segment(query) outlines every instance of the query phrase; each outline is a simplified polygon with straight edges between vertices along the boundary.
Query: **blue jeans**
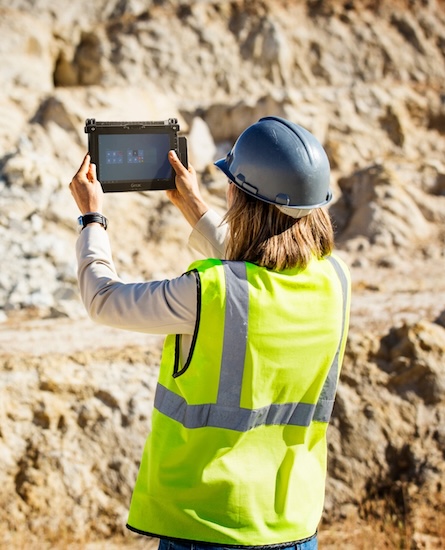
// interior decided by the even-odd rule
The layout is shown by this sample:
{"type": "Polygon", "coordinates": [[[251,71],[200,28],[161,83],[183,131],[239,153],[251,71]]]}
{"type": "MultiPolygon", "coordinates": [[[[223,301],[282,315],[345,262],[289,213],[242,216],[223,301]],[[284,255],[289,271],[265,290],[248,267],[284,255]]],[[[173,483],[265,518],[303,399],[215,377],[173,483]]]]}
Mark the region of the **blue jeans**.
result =
{"type": "MultiPolygon", "coordinates": [[[[233,550],[233,548],[217,545],[194,543],[179,542],[171,540],[163,539],[160,542],[158,550],[233,550]]],[[[318,550],[318,544],[317,535],[308,540],[285,547],[280,547],[280,550],[318,550]]]]}

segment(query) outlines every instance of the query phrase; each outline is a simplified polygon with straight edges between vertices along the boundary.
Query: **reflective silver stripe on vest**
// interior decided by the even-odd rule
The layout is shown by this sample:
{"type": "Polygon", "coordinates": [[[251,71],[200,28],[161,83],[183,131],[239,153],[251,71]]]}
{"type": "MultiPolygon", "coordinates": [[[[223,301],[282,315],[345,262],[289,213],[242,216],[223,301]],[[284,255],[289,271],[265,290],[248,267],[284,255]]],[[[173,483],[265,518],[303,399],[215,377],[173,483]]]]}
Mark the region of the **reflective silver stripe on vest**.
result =
{"type": "Polygon", "coordinates": [[[189,405],[182,396],[177,395],[158,383],[154,405],[157,410],[188,428],[214,427],[223,428],[244,432],[259,426],[277,424],[282,425],[309,426],[313,417],[316,406],[311,404],[299,403],[274,404],[257,409],[249,409],[237,407],[230,407],[219,403],[213,404],[189,405]]]}
{"type": "Polygon", "coordinates": [[[224,337],[217,403],[225,406],[239,408],[247,341],[248,298],[249,294],[246,269],[246,264],[242,262],[223,262],[226,286],[226,295],[224,337]]]}
{"type": "Polygon", "coordinates": [[[262,425],[291,425],[305,427],[309,426],[312,420],[328,422],[332,412],[337,382],[339,357],[345,324],[347,300],[347,280],[337,260],[329,257],[340,279],[343,292],[343,322],[340,341],[332,364],[317,404],[298,403],[273,404],[257,409],[240,408],[240,401],[247,340],[248,299],[249,293],[245,262],[223,262],[226,286],[225,328],[217,403],[189,405],[182,396],[176,394],[158,383],[155,397],[154,406],[157,410],[172,419],[177,421],[187,428],[214,427],[244,432],[262,425]]]}
{"type": "Polygon", "coordinates": [[[345,274],[342,268],[336,259],[331,256],[326,258],[333,266],[340,280],[342,289],[343,301],[342,323],[341,336],[335,356],[322,389],[317,405],[314,416],[314,420],[322,422],[329,422],[332,414],[334,404],[337,385],[339,364],[339,356],[344,333],[346,319],[347,307],[348,282],[345,274]]]}

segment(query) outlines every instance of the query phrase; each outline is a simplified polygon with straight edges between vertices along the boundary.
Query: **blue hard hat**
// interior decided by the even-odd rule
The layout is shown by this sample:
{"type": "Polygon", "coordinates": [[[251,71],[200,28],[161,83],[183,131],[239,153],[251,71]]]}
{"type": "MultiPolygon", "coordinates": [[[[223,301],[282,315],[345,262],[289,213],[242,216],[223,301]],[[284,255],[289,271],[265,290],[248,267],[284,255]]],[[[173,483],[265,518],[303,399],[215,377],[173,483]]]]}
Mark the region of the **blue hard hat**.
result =
{"type": "Polygon", "coordinates": [[[280,117],[269,116],[262,118],[242,132],[226,157],[215,162],[216,166],[221,169],[234,184],[248,194],[268,203],[291,208],[307,210],[327,205],[332,199],[330,188],[330,167],[328,158],[324,149],[320,143],[309,131],[298,125],[280,117]]]}

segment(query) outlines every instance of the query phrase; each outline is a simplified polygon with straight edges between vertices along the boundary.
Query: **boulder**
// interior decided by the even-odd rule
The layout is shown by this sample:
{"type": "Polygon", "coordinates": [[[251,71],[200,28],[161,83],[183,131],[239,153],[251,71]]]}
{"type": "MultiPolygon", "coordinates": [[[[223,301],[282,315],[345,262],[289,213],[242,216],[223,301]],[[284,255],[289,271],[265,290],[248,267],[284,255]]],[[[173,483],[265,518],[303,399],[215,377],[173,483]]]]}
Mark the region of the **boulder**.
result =
{"type": "Polygon", "coordinates": [[[346,241],[359,237],[364,237],[372,244],[388,249],[394,247],[406,247],[412,244],[416,245],[427,240],[432,234],[432,229],[419,208],[394,171],[382,164],[376,164],[356,171],[350,176],[342,177],[337,181],[342,193],[341,197],[332,209],[332,213],[335,218],[341,240],[346,241]]]}

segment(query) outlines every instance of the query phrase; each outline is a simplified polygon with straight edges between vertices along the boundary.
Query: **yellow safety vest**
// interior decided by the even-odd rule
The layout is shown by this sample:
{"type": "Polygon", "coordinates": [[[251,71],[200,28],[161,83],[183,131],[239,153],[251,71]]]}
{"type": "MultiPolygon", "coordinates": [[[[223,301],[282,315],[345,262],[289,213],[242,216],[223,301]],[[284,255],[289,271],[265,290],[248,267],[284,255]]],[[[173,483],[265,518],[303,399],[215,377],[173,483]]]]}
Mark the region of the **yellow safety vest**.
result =
{"type": "Polygon", "coordinates": [[[312,536],[316,531],[323,509],[326,472],[326,431],[331,414],[346,341],[349,319],[350,283],[348,270],[339,258],[330,256],[322,260],[313,260],[305,270],[294,269],[276,272],[248,263],[209,259],[193,263],[190,268],[196,275],[198,290],[198,313],[190,354],[182,365],[180,357],[181,337],[173,335],[166,337],[152,417],[152,431],[147,440],[131,503],[127,528],[142,534],[225,545],[260,546],[292,542],[312,536]]]}

